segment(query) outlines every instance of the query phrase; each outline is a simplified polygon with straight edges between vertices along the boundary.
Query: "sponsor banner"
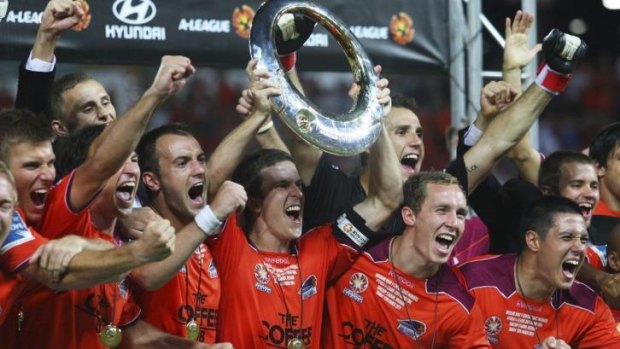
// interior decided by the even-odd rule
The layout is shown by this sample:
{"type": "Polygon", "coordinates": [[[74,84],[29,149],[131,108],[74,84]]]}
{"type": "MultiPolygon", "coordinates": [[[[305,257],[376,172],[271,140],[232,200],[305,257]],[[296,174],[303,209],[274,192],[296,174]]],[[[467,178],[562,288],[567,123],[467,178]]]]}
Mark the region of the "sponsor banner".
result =
{"type": "MultiPolygon", "coordinates": [[[[61,62],[110,64],[158,64],[163,54],[183,54],[189,56],[196,65],[220,68],[243,68],[249,59],[248,38],[254,14],[263,1],[229,1],[179,0],[175,1],[153,0],[80,0],[87,14],[76,28],[64,34],[58,45],[57,55],[61,62]]],[[[360,40],[375,63],[383,65],[386,72],[443,71],[448,69],[449,59],[448,0],[422,1],[390,0],[386,1],[360,0],[332,1],[317,1],[343,20],[360,40]]],[[[8,16],[0,23],[0,59],[23,59],[31,48],[45,3],[37,0],[14,0],[9,2],[8,16]]],[[[324,28],[318,26],[301,51],[297,62],[301,70],[340,71],[349,70],[340,45],[324,28]]]]}

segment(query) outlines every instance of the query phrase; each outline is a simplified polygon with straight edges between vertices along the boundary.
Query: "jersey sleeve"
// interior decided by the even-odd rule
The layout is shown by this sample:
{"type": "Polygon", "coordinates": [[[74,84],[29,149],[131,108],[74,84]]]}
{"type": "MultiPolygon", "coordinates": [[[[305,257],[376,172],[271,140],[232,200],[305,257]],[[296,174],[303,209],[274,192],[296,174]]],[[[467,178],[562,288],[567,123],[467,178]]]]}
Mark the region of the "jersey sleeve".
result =
{"type": "Polygon", "coordinates": [[[474,305],[469,314],[462,313],[462,314],[454,316],[449,316],[449,322],[454,329],[450,336],[449,348],[491,348],[483,328],[483,319],[481,311],[477,304],[474,305]]]}
{"type": "Polygon", "coordinates": [[[80,211],[76,211],[70,207],[68,199],[75,171],[72,172],[63,178],[51,190],[47,199],[45,212],[39,227],[39,232],[44,236],[51,239],[58,238],[68,235],[74,235],[85,236],[90,226],[90,216],[87,209],[88,205],[80,211]]]}
{"type": "Polygon", "coordinates": [[[219,272],[218,274],[223,276],[227,275],[234,270],[239,267],[239,263],[248,243],[247,239],[243,230],[239,227],[237,214],[231,214],[224,224],[220,232],[217,236],[211,237],[206,240],[208,246],[212,254],[219,272]]]}
{"type": "Polygon", "coordinates": [[[27,265],[32,255],[40,246],[44,244],[47,240],[35,232],[29,229],[24,221],[16,210],[12,217],[12,224],[8,236],[3,244],[0,248],[0,265],[3,270],[10,272],[18,272],[27,265]]]}
{"type": "Polygon", "coordinates": [[[301,258],[305,255],[312,255],[314,256],[323,255],[323,258],[316,258],[316,260],[322,263],[326,263],[327,276],[327,280],[331,281],[336,279],[344,272],[349,269],[373,233],[365,224],[365,220],[352,209],[340,216],[335,224],[314,229],[301,238],[299,245],[302,251],[301,258]]]}
{"type": "Polygon", "coordinates": [[[572,347],[583,349],[606,348],[620,348],[620,335],[616,329],[616,324],[609,308],[600,297],[597,297],[595,309],[595,315],[587,328],[582,333],[582,335],[577,338],[576,343],[570,343],[572,347]]]}

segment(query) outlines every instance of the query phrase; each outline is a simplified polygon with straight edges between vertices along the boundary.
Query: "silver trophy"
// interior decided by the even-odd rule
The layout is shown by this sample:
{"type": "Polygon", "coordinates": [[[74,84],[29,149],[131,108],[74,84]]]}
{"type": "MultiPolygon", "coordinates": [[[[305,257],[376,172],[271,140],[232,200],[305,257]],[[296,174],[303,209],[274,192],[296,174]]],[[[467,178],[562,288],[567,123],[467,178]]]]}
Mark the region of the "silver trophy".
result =
{"type": "Polygon", "coordinates": [[[343,22],[326,9],[316,3],[290,0],[268,0],[259,8],[254,17],[250,35],[250,51],[252,58],[257,59],[262,66],[270,72],[272,80],[281,87],[282,92],[280,96],[271,98],[272,106],[285,124],[306,141],[326,152],[341,156],[351,156],[362,152],[372,145],[380,134],[383,115],[383,109],[376,97],[379,91],[375,84],[379,79],[373,68],[372,63],[358,40],[343,22]],[[302,95],[294,88],[283,70],[275,49],[274,28],[279,18],[285,13],[301,13],[326,28],[342,47],[356,82],[362,87],[350,113],[341,115],[324,112],[302,95]]]}

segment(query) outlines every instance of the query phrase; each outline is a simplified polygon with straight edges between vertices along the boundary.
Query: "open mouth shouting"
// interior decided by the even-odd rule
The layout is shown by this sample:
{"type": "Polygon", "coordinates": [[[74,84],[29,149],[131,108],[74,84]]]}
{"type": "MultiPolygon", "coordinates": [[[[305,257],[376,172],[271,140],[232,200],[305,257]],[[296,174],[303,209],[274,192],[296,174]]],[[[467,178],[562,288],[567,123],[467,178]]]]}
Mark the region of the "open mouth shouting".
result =
{"type": "Polygon", "coordinates": [[[301,205],[297,204],[292,205],[285,208],[285,213],[289,218],[292,221],[297,224],[301,223],[301,205]]]}
{"type": "Polygon", "coordinates": [[[581,212],[587,223],[588,222],[589,222],[592,216],[592,212],[594,205],[595,204],[591,203],[584,202],[578,204],[581,210],[581,212]]]}
{"type": "Polygon", "coordinates": [[[571,257],[566,259],[565,259],[562,264],[562,273],[565,278],[569,280],[573,280],[576,276],[580,262],[580,258],[576,257],[571,257]]]}
{"type": "Polygon", "coordinates": [[[437,235],[435,239],[435,241],[437,245],[437,248],[441,254],[449,254],[450,252],[450,248],[456,241],[456,235],[447,233],[442,233],[438,235],[437,235]]]}
{"type": "Polygon", "coordinates": [[[135,196],[136,188],[137,184],[136,181],[126,181],[119,184],[116,189],[116,197],[121,204],[125,207],[132,207],[135,196]]]}
{"type": "Polygon", "coordinates": [[[198,207],[199,208],[205,205],[204,195],[205,189],[205,183],[206,182],[202,181],[193,184],[188,191],[188,195],[192,204],[198,207]]]}
{"type": "Polygon", "coordinates": [[[419,154],[413,153],[409,153],[404,155],[401,159],[401,166],[404,171],[407,175],[408,176],[415,174],[416,170],[416,166],[419,160],[420,156],[419,154]]]}

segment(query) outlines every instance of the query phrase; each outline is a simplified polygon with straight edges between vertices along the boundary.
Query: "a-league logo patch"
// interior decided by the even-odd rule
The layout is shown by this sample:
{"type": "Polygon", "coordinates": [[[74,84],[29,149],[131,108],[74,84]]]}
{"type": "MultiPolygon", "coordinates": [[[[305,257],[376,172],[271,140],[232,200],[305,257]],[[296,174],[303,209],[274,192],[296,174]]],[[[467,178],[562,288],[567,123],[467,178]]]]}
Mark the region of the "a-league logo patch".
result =
{"type": "Polygon", "coordinates": [[[502,330],[503,326],[500,318],[496,316],[491,316],[485,320],[484,327],[487,338],[491,344],[495,345],[499,343],[498,335],[502,330]]]}
{"type": "Polygon", "coordinates": [[[302,283],[301,288],[299,292],[302,296],[303,300],[307,299],[316,294],[317,294],[317,287],[318,281],[316,276],[315,275],[311,275],[302,283]]]}
{"type": "Polygon", "coordinates": [[[369,282],[368,281],[368,277],[363,273],[357,272],[352,274],[349,280],[349,285],[343,289],[343,294],[348,297],[359,303],[363,303],[364,298],[359,294],[364,292],[368,287],[369,282]]]}
{"type": "Polygon", "coordinates": [[[363,293],[367,288],[369,283],[367,277],[364,273],[356,272],[351,275],[349,282],[349,288],[355,292],[358,293],[363,293]]]}
{"type": "Polygon", "coordinates": [[[407,319],[405,320],[398,320],[397,329],[402,333],[414,340],[416,340],[426,332],[427,328],[426,324],[423,322],[411,319],[407,319]]]}
{"type": "Polygon", "coordinates": [[[254,273],[255,276],[258,281],[255,285],[256,289],[265,293],[270,294],[272,290],[271,289],[270,287],[265,284],[269,282],[270,276],[269,272],[264,264],[259,263],[255,266],[254,273]]]}

